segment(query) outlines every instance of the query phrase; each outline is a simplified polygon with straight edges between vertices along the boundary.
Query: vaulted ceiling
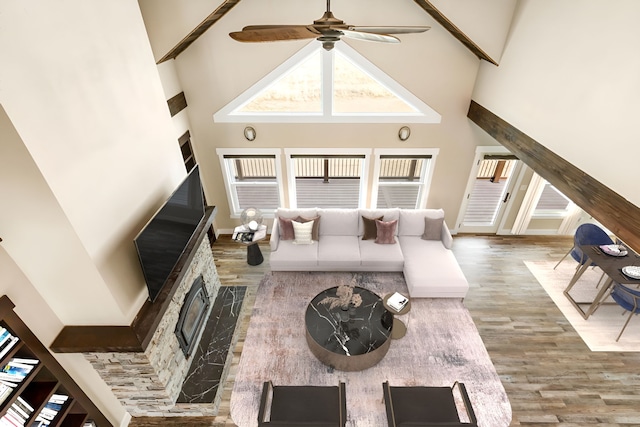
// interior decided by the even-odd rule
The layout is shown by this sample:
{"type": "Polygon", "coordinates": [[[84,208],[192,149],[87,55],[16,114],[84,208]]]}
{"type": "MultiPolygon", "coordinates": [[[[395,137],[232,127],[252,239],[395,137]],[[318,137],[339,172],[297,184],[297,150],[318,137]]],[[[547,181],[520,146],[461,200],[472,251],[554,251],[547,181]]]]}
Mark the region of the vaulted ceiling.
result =
{"type": "MultiPolygon", "coordinates": [[[[435,2],[424,0],[414,0],[417,5],[428,14],[445,29],[476,56],[480,59],[498,66],[497,60],[493,58],[478,45],[462,30],[440,10],[436,7],[435,2]]],[[[214,25],[228,13],[232,8],[238,4],[242,0],[223,0],[221,4],[167,52],[156,62],[160,63],[172,59],[174,59],[184,51],[205,32],[214,25]]]]}

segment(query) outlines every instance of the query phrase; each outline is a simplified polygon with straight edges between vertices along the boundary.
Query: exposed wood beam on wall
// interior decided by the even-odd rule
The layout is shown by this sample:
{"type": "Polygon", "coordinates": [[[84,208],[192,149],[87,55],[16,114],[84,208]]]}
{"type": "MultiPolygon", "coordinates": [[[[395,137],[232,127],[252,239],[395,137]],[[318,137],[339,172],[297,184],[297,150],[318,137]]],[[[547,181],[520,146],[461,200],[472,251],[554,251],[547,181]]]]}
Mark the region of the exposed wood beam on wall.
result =
{"type": "Polygon", "coordinates": [[[471,102],[467,117],[514,154],[537,173],[549,182],[636,251],[640,251],[640,208],[542,145],[535,140],[474,101],[471,102]]]}
{"type": "Polygon", "coordinates": [[[167,102],[171,116],[172,117],[187,107],[187,102],[185,97],[184,92],[180,92],[180,93],[170,98],[167,102]]]}
{"type": "Polygon", "coordinates": [[[499,64],[494,60],[476,44],[443,14],[430,2],[427,0],[414,0],[418,5],[428,13],[440,24],[474,54],[480,59],[491,63],[497,66],[499,64]]]}
{"type": "Polygon", "coordinates": [[[173,48],[157,62],[159,64],[170,59],[174,59],[199,37],[228,12],[232,8],[241,0],[224,0],[220,6],[213,12],[201,23],[184,38],[173,48]]]}

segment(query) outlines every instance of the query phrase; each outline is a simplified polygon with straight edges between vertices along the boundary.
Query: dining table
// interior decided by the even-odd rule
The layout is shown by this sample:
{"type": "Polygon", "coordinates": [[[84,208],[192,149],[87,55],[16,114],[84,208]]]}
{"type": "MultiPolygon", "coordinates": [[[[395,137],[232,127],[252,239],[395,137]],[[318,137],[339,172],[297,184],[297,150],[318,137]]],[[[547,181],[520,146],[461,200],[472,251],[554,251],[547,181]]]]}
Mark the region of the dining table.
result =
{"type": "Polygon", "coordinates": [[[614,282],[626,285],[640,285],[640,279],[635,279],[624,274],[621,270],[627,266],[640,266],[640,256],[630,248],[624,247],[626,251],[626,255],[610,255],[603,251],[599,245],[581,245],[580,248],[586,258],[585,262],[579,266],[563,293],[582,316],[585,320],[594,312],[600,302],[607,294],[614,282]],[[599,290],[593,301],[585,301],[577,302],[570,294],[571,290],[583,274],[593,264],[602,270],[606,276],[606,279],[599,290]],[[588,305],[587,310],[583,310],[581,305],[588,305]]]}

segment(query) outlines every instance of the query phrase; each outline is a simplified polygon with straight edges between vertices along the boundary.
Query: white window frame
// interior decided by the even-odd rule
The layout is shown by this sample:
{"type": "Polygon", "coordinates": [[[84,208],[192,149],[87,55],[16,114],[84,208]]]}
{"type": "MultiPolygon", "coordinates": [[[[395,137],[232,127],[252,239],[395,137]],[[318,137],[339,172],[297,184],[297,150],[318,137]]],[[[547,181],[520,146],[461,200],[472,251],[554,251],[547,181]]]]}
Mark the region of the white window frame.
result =
{"type": "Polygon", "coordinates": [[[327,51],[321,48],[321,44],[313,40],[288,59],[233,100],[213,114],[213,121],[220,123],[381,123],[441,123],[441,115],[423,101],[377,67],[345,42],[337,43],[332,51],[327,51]],[[412,113],[333,113],[332,109],[333,97],[333,71],[334,51],[338,51],[359,68],[372,77],[405,102],[420,112],[412,113]],[[322,112],[275,112],[247,113],[237,111],[250,102],[259,94],[296,66],[317,52],[319,49],[322,55],[322,112]]]}
{"type": "Polygon", "coordinates": [[[532,218],[539,219],[553,219],[564,218],[573,212],[574,206],[575,205],[570,199],[555,188],[552,184],[545,180],[543,180],[541,184],[540,194],[538,196],[536,202],[536,207],[532,214],[532,218]],[[544,189],[547,185],[550,186],[567,200],[567,208],[563,210],[561,209],[538,209],[537,206],[543,193],[544,189]]]}
{"type": "Polygon", "coordinates": [[[297,208],[297,199],[296,186],[295,167],[293,155],[316,155],[320,156],[327,155],[343,155],[364,156],[360,179],[358,207],[363,208],[366,204],[370,160],[372,149],[326,148],[290,148],[284,150],[285,154],[288,180],[288,186],[289,204],[290,208],[297,208]]]}
{"type": "MultiPolygon", "coordinates": [[[[282,204],[284,199],[284,190],[282,177],[281,156],[281,149],[272,149],[266,148],[262,149],[230,148],[217,148],[216,152],[219,158],[229,206],[231,218],[239,218],[243,210],[239,206],[237,194],[235,188],[236,186],[231,176],[232,171],[229,168],[224,156],[248,156],[252,155],[256,156],[275,156],[274,160],[275,164],[276,179],[280,204],[282,204]]],[[[266,211],[262,209],[264,218],[275,218],[275,211],[266,211]]],[[[253,183],[250,185],[274,185],[271,183],[266,184],[253,183]]]]}
{"type": "Polygon", "coordinates": [[[422,176],[420,183],[409,183],[406,185],[420,185],[421,187],[416,205],[416,209],[422,209],[426,207],[436,161],[439,150],[438,148],[428,148],[424,149],[374,149],[374,173],[370,204],[371,208],[377,208],[377,203],[380,181],[381,157],[384,156],[431,156],[427,165],[427,169],[422,176]]]}

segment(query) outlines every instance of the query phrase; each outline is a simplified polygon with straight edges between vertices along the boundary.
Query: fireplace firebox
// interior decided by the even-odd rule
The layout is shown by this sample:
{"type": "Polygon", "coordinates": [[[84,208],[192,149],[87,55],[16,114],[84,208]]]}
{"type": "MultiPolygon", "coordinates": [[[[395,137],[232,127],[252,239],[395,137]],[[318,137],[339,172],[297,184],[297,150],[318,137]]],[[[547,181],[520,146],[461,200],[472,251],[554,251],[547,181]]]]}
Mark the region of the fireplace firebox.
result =
{"type": "Polygon", "coordinates": [[[210,303],[210,299],[207,293],[204,280],[201,274],[194,282],[185,298],[181,308],[175,332],[179,343],[185,357],[189,357],[197,342],[198,336],[205,324],[205,319],[210,303]]]}

